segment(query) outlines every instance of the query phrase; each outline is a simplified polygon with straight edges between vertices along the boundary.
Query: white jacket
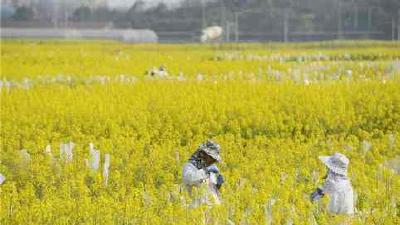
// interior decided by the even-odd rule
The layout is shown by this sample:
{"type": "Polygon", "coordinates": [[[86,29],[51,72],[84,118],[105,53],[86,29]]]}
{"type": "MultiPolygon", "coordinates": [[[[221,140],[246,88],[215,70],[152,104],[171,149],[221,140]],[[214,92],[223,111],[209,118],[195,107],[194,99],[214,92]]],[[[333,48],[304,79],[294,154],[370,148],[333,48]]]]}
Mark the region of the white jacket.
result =
{"type": "Polygon", "coordinates": [[[191,163],[186,163],[183,168],[183,183],[187,186],[197,186],[204,182],[208,177],[208,176],[207,172],[203,169],[198,169],[191,163]]]}
{"type": "Polygon", "coordinates": [[[182,172],[183,179],[183,183],[192,199],[192,203],[189,207],[193,208],[198,206],[201,204],[213,205],[214,204],[220,204],[220,199],[218,191],[216,188],[214,183],[210,180],[210,175],[203,169],[199,169],[195,167],[192,163],[186,163],[183,168],[183,174],[182,172]]]}
{"type": "Polygon", "coordinates": [[[330,171],[322,189],[324,193],[328,194],[330,199],[328,207],[329,212],[336,214],[347,214],[349,215],[354,214],[353,190],[351,183],[347,177],[345,176],[338,175],[330,171]]]}

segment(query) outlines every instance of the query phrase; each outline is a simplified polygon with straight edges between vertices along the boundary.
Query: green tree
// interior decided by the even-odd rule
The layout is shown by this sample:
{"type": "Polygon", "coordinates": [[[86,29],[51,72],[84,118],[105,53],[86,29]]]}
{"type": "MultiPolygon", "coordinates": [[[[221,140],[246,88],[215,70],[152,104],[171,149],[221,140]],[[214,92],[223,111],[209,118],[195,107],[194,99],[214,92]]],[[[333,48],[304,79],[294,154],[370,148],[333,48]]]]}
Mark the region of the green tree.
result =
{"type": "Polygon", "coordinates": [[[22,7],[18,7],[13,17],[16,20],[23,21],[32,20],[34,16],[34,12],[33,12],[32,8],[27,7],[23,6],[22,7]]]}
{"type": "Polygon", "coordinates": [[[92,17],[92,13],[90,8],[86,6],[82,6],[78,8],[73,12],[73,19],[77,21],[87,21],[91,19],[92,17]]]}

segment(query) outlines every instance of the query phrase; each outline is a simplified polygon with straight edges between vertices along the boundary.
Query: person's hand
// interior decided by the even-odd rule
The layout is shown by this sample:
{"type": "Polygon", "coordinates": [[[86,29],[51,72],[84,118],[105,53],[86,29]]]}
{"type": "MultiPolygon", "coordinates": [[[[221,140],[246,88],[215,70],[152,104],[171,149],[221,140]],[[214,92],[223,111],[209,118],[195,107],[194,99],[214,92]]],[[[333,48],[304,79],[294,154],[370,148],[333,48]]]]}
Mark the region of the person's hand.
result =
{"type": "Polygon", "coordinates": [[[217,166],[213,165],[212,165],[208,167],[207,166],[206,170],[208,173],[212,173],[219,174],[219,170],[217,166]]]}
{"type": "Polygon", "coordinates": [[[324,196],[323,190],[319,188],[317,188],[316,191],[313,192],[310,197],[310,200],[313,202],[317,201],[324,196]]]}

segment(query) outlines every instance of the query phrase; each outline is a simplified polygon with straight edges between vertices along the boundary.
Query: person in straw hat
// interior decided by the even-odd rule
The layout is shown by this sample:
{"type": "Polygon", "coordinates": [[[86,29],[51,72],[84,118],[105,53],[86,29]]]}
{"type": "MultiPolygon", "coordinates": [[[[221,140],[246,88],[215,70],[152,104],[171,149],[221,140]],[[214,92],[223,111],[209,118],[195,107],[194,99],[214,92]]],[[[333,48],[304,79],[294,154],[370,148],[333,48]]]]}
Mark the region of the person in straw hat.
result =
{"type": "Polygon", "coordinates": [[[183,167],[183,182],[185,187],[193,201],[189,207],[194,208],[202,204],[212,205],[221,203],[221,198],[219,190],[224,180],[217,166],[213,164],[221,161],[220,152],[220,146],[215,142],[208,140],[200,145],[196,151],[192,155],[188,161],[183,167]]]}
{"type": "Polygon", "coordinates": [[[316,191],[311,194],[311,201],[313,202],[318,200],[326,194],[328,194],[330,198],[328,209],[329,212],[335,214],[345,214],[350,215],[354,214],[353,197],[353,189],[350,181],[347,176],[347,171],[349,163],[349,159],[344,155],[340,153],[336,153],[331,156],[320,156],[319,158],[325,165],[328,169],[328,171],[325,182],[322,188],[317,188],[316,191]]]}

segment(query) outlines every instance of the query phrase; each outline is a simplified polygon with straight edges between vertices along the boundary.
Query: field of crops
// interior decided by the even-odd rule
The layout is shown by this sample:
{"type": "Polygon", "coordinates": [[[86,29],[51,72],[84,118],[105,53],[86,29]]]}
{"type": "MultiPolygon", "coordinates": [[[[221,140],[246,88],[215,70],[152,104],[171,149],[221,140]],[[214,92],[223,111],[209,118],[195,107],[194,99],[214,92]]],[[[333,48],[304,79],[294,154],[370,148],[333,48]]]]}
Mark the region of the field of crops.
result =
{"type": "Polygon", "coordinates": [[[292,44],[159,45],[129,45],[116,42],[92,41],[75,41],[1,40],[1,127],[0,172],[6,179],[0,186],[0,224],[223,224],[341,224],[344,220],[349,224],[400,224],[400,219],[400,82],[400,42],[335,42],[292,44]],[[181,183],[182,166],[201,142],[211,138],[221,144],[223,161],[219,166],[226,180],[221,190],[223,201],[222,205],[192,209],[186,207],[190,200],[181,183]],[[327,198],[313,205],[309,200],[309,194],[322,183],[326,170],[317,157],[335,152],[346,154],[350,160],[349,175],[356,193],[356,213],[353,218],[330,215],[326,210],[327,198]],[[148,77],[144,71],[164,65],[169,73],[168,77],[148,77]],[[94,165],[90,156],[90,142],[100,153],[100,165],[94,165]],[[109,167],[104,166],[106,153],[110,156],[109,167]],[[72,151],[66,150],[65,143],[73,144],[72,151]]]}

